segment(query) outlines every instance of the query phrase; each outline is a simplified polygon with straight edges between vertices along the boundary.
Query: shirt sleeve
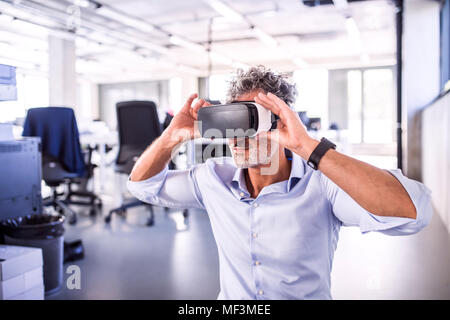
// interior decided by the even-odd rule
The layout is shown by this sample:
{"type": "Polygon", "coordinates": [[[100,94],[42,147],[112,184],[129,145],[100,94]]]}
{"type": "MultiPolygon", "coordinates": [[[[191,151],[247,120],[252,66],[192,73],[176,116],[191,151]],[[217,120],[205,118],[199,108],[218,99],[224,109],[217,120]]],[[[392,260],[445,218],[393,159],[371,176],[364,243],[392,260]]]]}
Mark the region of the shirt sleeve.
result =
{"type": "Polygon", "coordinates": [[[140,181],[131,181],[129,177],[127,184],[127,188],[135,197],[144,202],[160,206],[175,208],[197,208],[204,209],[203,203],[196,179],[196,172],[199,167],[195,166],[185,170],[169,170],[166,168],[156,175],[148,179],[140,181]]]}
{"type": "Polygon", "coordinates": [[[392,217],[375,215],[364,209],[345,192],[323,174],[322,175],[322,180],[328,200],[330,201],[334,215],[346,226],[359,226],[362,233],[376,231],[391,235],[404,235],[416,233],[425,227],[429,222],[433,213],[431,202],[431,191],[421,183],[408,178],[403,175],[399,169],[389,171],[402,185],[406,190],[416,209],[416,219],[400,217],[392,217]]]}

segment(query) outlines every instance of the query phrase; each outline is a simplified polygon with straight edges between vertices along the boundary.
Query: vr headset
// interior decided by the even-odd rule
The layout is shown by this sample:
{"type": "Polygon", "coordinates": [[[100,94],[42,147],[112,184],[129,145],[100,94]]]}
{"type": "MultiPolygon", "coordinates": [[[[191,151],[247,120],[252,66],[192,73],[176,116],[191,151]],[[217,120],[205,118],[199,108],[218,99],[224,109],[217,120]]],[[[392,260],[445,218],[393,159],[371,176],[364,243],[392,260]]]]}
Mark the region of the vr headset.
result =
{"type": "Polygon", "coordinates": [[[276,128],[276,120],[279,118],[269,110],[258,104],[253,101],[240,101],[240,102],[204,107],[199,109],[197,116],[197,120],[201,122],[199,129],[201,136],[205,138],[217,137],[218,138],[226,138],[253,137],[262,132],[276,128]]]}

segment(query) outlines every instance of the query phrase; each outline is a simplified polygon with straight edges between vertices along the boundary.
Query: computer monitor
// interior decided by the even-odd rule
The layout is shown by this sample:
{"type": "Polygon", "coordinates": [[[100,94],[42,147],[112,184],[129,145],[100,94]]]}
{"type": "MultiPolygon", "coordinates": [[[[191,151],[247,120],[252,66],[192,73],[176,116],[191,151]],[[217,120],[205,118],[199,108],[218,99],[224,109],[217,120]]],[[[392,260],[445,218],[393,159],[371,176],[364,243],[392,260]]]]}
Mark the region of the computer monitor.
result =
{"type": "Polygon", "coordinates": [[[18,100],[17,99],[16,74],[16,68],[12,66],[4,65],[0,64],[0,101],[18,100]]]}
{"type": "Polygon", "coordinates": [[[0,220],[33,214],[42,214],[41,182],[41,161],[40,138],[36,137],[28,137],[18,140],[4,141],[0,141],[0,220]]]}

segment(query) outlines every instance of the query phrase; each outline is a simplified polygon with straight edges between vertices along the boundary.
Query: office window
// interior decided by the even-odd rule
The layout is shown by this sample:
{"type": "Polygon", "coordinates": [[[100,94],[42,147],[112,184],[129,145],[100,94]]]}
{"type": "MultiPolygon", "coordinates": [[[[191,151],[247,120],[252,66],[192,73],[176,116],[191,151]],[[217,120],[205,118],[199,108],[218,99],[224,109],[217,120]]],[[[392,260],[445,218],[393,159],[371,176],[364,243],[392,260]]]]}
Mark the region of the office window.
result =
{"type": "Polygon", "coordinates": [[[348,128],[349,132],[348,136],[351,143],[360,143],[362,140],[362,80],[361,82],[362,72],[359,70],[352,70],[347,73],[347,77],[348,111],[348,128]]]}
{"type": "Polygon", "coordinates": [[[17,86],[17,101],[0,101],[0,122],[6,122],[13,121],[16,119],[25,117],[28,109],[34,107],[44,107],[49,105],[48,78],[41,75],[29,74],[25,74],[18,71],[16,76],[17,86]]]}
{"type": "Polygon", "coordinates": [[[367,143],[389,143],[393,142],[394,134],[394,118],[393,79],[392,69],[374,69],[364,71],[363,88],[363,101],[364,105],[363,110],[363,140],[367,143]]]}
{"type": "Polygon", "coordinates": [[[121,101],[140,100],[149,100],[156,103],[160,120],[163,121],[165,117],[165,113],[169,108],[169,80],[162,80],[160,81],[149,81],[139,82],[121,83],[103,84],[99,85],[99,93],[100,115],[101,119],[106,122],[111,129],[115,129],[117,124],[116,113],[116,104],[121,101]]]}
{"type": "Polygon", "coordinates": [[[295,104],[295,109],[298,111],[306,111],[309,118],[310,117],[317,117],[321,118],[322,129],[328,127],[328,70],[324,69],[306,69],[294,71],[293,79],[297,86],[298,94],[297,100],[295,104]]]}
{"type": "Polygon", "coordinates": [[[395,128],[394,85],[393,72],[391,68],[380,68],[378,69],[356,70],[351,70],[347,72],[348,90],[348,126],[350,143],[372,143],[389,144],[395,142],[395,128]]]}
{"type": "Polygon", "coordinates": [[[445,89],[446,84],[448,89],[450,78],[450,0],[446,0],[441,10],[441,24],[440,26],[441,40],[440,44],[441,48],[441,89],[445,89]]]}
{"type": "Polygon", "coordinates": [[[229,85],[229,81],[231,80],[232,76],[233,75],[227,74],[224,74],[220,75],[213,75],[209,77],[208,90],[208,95],[210,100],[217,100],[222,102],[226,102],[226,96],[229,85]]]}

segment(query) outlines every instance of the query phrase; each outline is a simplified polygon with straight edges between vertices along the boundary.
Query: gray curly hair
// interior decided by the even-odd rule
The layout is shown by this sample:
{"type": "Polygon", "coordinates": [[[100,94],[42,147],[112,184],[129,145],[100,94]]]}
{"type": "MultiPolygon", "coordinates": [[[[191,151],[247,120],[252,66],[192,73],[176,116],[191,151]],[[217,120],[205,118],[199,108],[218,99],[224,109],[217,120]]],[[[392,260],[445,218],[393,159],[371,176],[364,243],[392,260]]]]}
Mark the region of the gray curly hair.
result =
{"type": "Polygon", "coordinates": [[[248,70],[238,69],[232,80],[230,81],[227,96],[227,101],[230,102],[235,100],[242,95],[254,91],[261,90],[266,93],[270,92],[276,95],[292,108],[297,96],[297,92],[296,85],[291,83],[288,79],[289,77],[287,74],[277,73],[259,64],[258,66],[249,68],[248,70]]]}

